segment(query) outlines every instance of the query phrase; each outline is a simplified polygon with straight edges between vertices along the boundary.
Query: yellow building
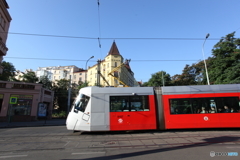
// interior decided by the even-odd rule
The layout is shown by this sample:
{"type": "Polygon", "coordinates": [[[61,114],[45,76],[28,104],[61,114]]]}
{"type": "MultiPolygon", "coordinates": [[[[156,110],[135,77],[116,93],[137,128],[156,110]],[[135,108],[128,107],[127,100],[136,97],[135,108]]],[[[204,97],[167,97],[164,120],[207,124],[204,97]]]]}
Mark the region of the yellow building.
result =
{"type": "Polygon", "coordinates": [[[97,64],[93,66],[88,68],[87,77],[87,81],[89,85],[90,86],[94,86],[98,84],[98,66],[100,66],[99,70],[102,76],[100,78],[100,85],[103,86],[108,86],[107,82],[108,82],[110,86],[118,87],[119,86],[125,86],[119,81],[121,81],[128,86],[132,87],[138,85],[135,80],[134,75],[129,65],[130,60],[126,59],[124,63],[124,59],[121,54],[120,54],[116,44],[115,41],[114,41],[107,56],[106,56],[104,60],[99,61],[99,65],[97,64]],[[122,63],[122,67],[112,73],[116,78],[113,77],[108,74],[113,71],[116,67],[120,66],[122,63]],[[105,82],[103,78],[103,76],[106,80],[105,82]]]}

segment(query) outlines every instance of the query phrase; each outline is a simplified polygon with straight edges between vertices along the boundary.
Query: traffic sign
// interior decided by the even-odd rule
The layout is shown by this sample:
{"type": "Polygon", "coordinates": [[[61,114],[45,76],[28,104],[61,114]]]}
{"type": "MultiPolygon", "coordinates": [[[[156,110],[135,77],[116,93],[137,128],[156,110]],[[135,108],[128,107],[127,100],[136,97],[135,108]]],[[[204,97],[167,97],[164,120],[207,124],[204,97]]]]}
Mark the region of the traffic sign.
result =
{"type": "Polygon", "coordinates": [[[10,97],[10,104],[17,104],[17,97],[10,97]]]}

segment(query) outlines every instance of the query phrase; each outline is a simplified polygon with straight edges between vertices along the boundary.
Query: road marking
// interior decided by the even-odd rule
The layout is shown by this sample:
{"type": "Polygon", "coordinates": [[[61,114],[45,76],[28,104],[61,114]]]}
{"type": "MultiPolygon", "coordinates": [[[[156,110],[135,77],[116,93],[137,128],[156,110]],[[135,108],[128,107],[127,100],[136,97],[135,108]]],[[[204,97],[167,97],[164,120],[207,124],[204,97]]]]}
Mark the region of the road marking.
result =
{"type": "Polygon", "coordinates": [[[0,156],[0,158],[8,158],[21,157],[25,157],[29,155],[10,155],[8,156],[0,156]]]}
{"type": "Polygon", "coordinates": [[[105,154],[107,152],[83,152],[79,153],[72,153],[72,155],[85,154],[105,154]]]}
{"type": "Polygon", "coordinates": [[[69,141],[62,147],[66,147],[71,141],[69,141]]]}

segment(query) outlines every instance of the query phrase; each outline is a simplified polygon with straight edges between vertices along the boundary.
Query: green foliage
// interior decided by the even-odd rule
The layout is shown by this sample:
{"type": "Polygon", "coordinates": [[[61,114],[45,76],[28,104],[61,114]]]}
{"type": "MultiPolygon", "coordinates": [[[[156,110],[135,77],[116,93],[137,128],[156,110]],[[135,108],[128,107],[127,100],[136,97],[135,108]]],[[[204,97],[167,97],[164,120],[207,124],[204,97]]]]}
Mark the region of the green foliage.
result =
{"type": "Polygon", "coordinates": [[[209,69],[209,77],[211,84],[223,84],[236,83],[240,83],[240,39],[238,39],[234,38],[235,32],[233,32],[221,38],[221,40],[216,44],[212,50],[212,54],[213,56],[209,69]]]}
{"type": "Polygon", "coordinates": [[[54,88],[53,87],[52,83],[48,78],[47,76],[41,76],[40,78],[40,82],[39,83],[43,85],[43,88],[50,89],[50,90],[54,88]]]}
{"type": "Polygon", "coordinates": [[[53,113],[52,116],[54,118],[66,118],[67,116],[67,112],[65,111],[61,111],[58,113],[53,113]]]}
{"type": "MultiPolygon", "coordinates": [[[[223,84],[240,83],[240,38],[234,38],[235,32],[233,32],[221,38],[219,42],[215,44],[212,50],[212,57],[208,57],[205,61],[207,66],[209,78],[210,80],[210,84],[223,84]]],[[[164,77],[165,85],[173,85],[177,86],[182,85],[200,85],[207,84],[207,79],[205,66],[204,61],[200,61],[191,65],[186,64],[181,74],[177,74],[171,77],[168,74],[164,73],[164,77]]],[[[156,73],[152,75],[151,79],[143,84],[143,86],[162,86],[162,71],[156,73]]]]}
{"type": "Polygon", "coordinates": [[[167,86],[171,85],[171,79],[169,74],[168,74],[164,71],[160,71],[154,74],[152,74],[152,76],[149,80],[149,81],[144,83],[143,86],[167,86]]]}
{"type": "Polygon", "coordinates": [[[34,72],[31,71],[26,73],[22,76],[20,76],[24,79],[21,81],[31,83],[36,83],[38,81],[38,77],[36,76],[35,72],[34,72]]]}
{"type": "MultiPolygon", "coordinates": [[[[190,67],[190,65],[186,65],[183,70],[182,74],[177,74],[171,77],[172,79],[172,85],[178,86],[183,85],[199,85],[206,84],[207,82],[206,78],[204,62],[202,61],[201,61],[197,63],[193,63],[190,67]]],[[[211,60],[211,58],[208,58],[206,61],[207,64],[209,64],[211,60]]]]}
{"type": "Polygon", "coordinates": [[[0,80],[7,81],[15,81],[15,77],[14,79],[15,73],[14,73],[16,70],[12,63],[3,61],[0,65],[3,66],[3,72],[4,73],[0,74],[0,80]]]}
{"type": "MultiPolygon", "coordinates": [[[[54,96],[54,105],[58,107],[58,110],[62,111],[66,111],[67,113],[68,105],[68,98],[69,86],[70,80],[62,79],[60,81],[59,79],[55,85],[54,83],[52,90],[54,90],[55,95],[54,96]]],[[[87,86],[87,84],[80,82],[77,84],[71,84],[71,91],[70,95],[71,99],[70,100],[70,105],[72,104],[79,91],[79,89],[87,86]]]]}

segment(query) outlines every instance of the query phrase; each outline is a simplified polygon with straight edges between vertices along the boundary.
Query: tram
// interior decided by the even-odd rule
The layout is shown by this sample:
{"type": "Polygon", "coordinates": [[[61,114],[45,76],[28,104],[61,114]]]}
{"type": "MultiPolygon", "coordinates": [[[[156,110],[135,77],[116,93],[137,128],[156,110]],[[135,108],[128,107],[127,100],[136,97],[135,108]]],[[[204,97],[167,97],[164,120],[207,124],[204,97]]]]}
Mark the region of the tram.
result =
{"type": "Polygon", "coordinates": [[[227,84],[225,85],[207,85],[185,86],[148,87],[120,87],[122,88],[106,87],[102,88],[94,86],[95,87],[86,87],[81,89],[68,115],[66,122],[66,126],[68,130],[79,131],[116,131],[139,130],[154,130],[177,129],[211,128],[236,128],[240,127],[240,84],[227,84]]]}

